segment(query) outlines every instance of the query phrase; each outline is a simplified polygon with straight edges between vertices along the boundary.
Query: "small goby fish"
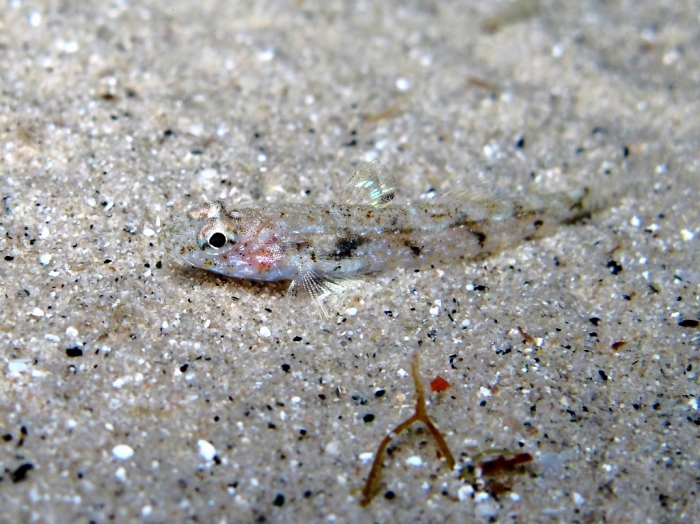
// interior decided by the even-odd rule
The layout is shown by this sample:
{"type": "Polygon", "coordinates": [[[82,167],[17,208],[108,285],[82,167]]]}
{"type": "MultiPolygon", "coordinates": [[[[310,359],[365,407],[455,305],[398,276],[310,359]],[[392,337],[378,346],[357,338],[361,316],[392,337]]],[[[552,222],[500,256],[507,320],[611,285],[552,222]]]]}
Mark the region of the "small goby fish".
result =
{"type": "Polygon", "coordinates": [[[234,278],[263,281],[291,280],[289,293],[304,289],[312,296],[321,314],[328,316],[321,300],[329,293],[343,289],[348,281],[367,274],[398,268],[416,268],[484,257],[524,240],[539,238],[551,233],[561,224],[578,220],[608,205],[610,200],[586,188],[547,194],[533,194],[509,198],[487,199],[457,196],[446,200],[412,205],[390,205],[394,196],[394,180],[383,165],[375,161],[360,165],[345,188],[343,202],[325,205],[299,204],[247,204],[228,207],[221,201],[207,202],[190,209],[185,217],[176,217],[163,229],[162,238],[166,252],[177,255],[190,265],[234,278]]]}

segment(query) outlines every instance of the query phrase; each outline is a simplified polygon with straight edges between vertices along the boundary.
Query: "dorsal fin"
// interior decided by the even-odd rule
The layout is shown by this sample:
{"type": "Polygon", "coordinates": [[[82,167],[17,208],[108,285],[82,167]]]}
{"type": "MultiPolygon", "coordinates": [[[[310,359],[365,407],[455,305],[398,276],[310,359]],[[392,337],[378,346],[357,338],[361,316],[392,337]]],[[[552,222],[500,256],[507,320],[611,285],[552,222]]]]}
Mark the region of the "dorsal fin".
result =
{"type": "Polygon", "coordinates": [[[353,173],[343,191],[342,197],[346,204],[359,204],[370,205],[380,208],[388,206],[394,198],[394,188],[395,182],[393,177],[388,171],[377,159],[364,163],[353,173]]]}

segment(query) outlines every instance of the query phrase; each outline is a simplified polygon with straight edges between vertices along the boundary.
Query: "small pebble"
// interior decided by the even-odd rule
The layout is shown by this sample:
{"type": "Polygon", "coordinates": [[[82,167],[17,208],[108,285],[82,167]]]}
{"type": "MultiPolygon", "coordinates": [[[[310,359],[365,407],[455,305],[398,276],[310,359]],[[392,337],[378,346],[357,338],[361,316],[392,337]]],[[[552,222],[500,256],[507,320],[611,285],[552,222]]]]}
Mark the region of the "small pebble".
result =
{"type": "Polygon", "coordinates": [[[407,459],[406,460],[406,464],[410,466],[418,467],[422,465],[422,459],[418,456],[412,456],[407,459]]]}
{"type": "Polygon", "coordinates": [[[29,16],[28,20],[30,25],[30,26],[35,28],[40,26],[42,17],[40,12],[38,11],[33,11],[29,16]]]}
{"type": "Polygon", "coordinates": [[[411,87],[411,85],[410,81],[405,78],[401,77],[396,80],[396,88],[400,91],[404,92],[408,91],[411,87]]]}
{"type": "Polygon", "coordinates": [[[44,312],[40,308],[36,307],[32,310],[31,314],[32,316],[37,317],[42,317],[44,316],[44,312]]]}
{"type": "Polygon", "coordinates": [[[201,124],[193,124],[188,127],[188,133],[189,133],[194,136],[201,136],[204,132],[204,126],[201,124]]]}
{"type": "Polygon", "coordinates": [[[325,453],[329,455],[334,456],[338,455],[339,451],[339,443],[336,441],[332,441],[325,445],[325,453]]]}
{"type": "Polygon", "coordinates": [[[128,445],[123,444],[119,444],[112,449],[112,455],[116,458],[120,460],[127,460],[134,456],[134,450],[128,445]]]}
{"type": "Polygon", "coordinates": [[[199,440],[197,443],[200,455],[204,460],[209,461],[213,460],[216,455],[216,450],[214,446],[209,442],[205,440],[199,440]]]}
{"type": "Polygon", "coordinates": [[[474,492],[473,488],[470,484],[466,484],[461,486],[458,490],[458,496],[459,500],[463,502],[470,499],[474,492]]]}
{"type": "Polygon", "coordinates": [[[41,254],[39,257],[39,262],[43,265],[45,265],[49,264],[52,258],[52,255],[50,254],[41,254]]]}
{"type": "Polygon", "coordinates": [[[489,499],[489,494],[486,492],[482,491],[475,493],[474,500],[477,504],[478,503],[484,502],[489,499]]]}
{"type": "Polygon", "coordinates": [[[364,463],[366,463],[372,460],[374,455],[372,452],[366,452],[359,455],[359,459],[364,463]]]}
{"type": "Polygon", "coordinates": [[[492,396],[492,395],[491,391],[487,388],[483,387],[480,387],[480,389],[478,393],[478,397],[481,398],[487,398],[492,396]]]}
{"type": "Polygon", "coordinates": [[[273,49],[267,49],[269,50],[265,50],[258,53],[258,59],[263,62],[267,61],[271,61],[275,56],[275,50],[273,49]]]}
{"type": "Polygon", "coordinates": [[[11,373],[20,373],[28,371],[28,361],[24,360],[12,360],[8,362],[8,371],[11,373]]]}
{"type": "Polygon", "coordinates": [[[682,229],[680,233],[681,234],[681,238],[685,241],[689,241],[693,239],[695,235],[694,232],[687,229],[682,229]]]}
{"type": "Polygon", "coordinates": [[[267,338],[271,336],[271,332],[269,328],[265,326],[262,326],[259,331],[260,336],[267,338]]]}
{"type": "Polygon", "coordinates": [[[64,42],[63,47],[63,51],[68,54],[71,54],[77,52],[79,48],[79,45],[77,41],[73,40],[69,40],[64,42]]]}
{"type": "Polygon", "coordinates": [[[378,153],[376,150],[372,149],[364,153],[363,158],[365,162],[370,162],[378,158],[378,153]]]}
{"type": "MultiPolygon", "coordinates": [[[[484,519],[488,519],[488,521],[493,522],[497,516],[499,511],[499,506],[493,501],[487,501],[477,505],[474,511],[475,516],[484,519]]],[[[476,496],[475,499],[476,502],[476,496]]]]}

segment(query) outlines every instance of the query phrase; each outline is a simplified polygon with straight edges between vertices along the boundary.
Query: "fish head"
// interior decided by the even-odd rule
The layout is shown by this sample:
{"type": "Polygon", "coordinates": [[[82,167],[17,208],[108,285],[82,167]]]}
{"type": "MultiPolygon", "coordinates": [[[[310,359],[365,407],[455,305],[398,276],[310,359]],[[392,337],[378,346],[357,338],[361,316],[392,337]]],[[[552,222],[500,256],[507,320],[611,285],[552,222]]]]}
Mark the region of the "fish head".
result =
{"type": "Polygon", "coordinates": [[[185,217],[176,217],[163,230],[161,238],[167,252],[180,256],[184,261],[192,266],[236,278],[252,280],[278,280],[286,278],[280,273],[281,250],[275,239],[274,228],[257,206],[247,206],[237,210],[227,210],[222,200],[200,204],[189,210],[185,217]]]}

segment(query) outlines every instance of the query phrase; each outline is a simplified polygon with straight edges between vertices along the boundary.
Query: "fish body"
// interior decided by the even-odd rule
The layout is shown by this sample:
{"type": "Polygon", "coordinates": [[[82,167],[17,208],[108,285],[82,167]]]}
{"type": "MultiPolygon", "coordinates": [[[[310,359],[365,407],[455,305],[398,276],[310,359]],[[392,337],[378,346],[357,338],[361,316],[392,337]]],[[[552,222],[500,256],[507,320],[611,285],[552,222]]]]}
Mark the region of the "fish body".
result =
{"type": "Polygon", "coordinates": [[[509,198],[489,199],[459,198],[413,205],[393,205],[393,180],[377,161],[364,165],[354,174],[345,192],[346,202],[323,205],[301,204],[247,204],[228,207],[221,201],[203,203],[191,209],[185,217],[176,218],[162,231],[166,251],[178,255],[190,265],[234,278],[264,281],[290,280],[293,292],[301,286],[313,296],[321,310],[320,296],[343,287],[345,281],[364,275],[399,268],[416,268],[447,265],[462,260],[478,259],[523,241],[546,236],[561,224],[581,219],[608,203],[593,196],[589,188],[541,195],[534,194],[509,198]]]}

